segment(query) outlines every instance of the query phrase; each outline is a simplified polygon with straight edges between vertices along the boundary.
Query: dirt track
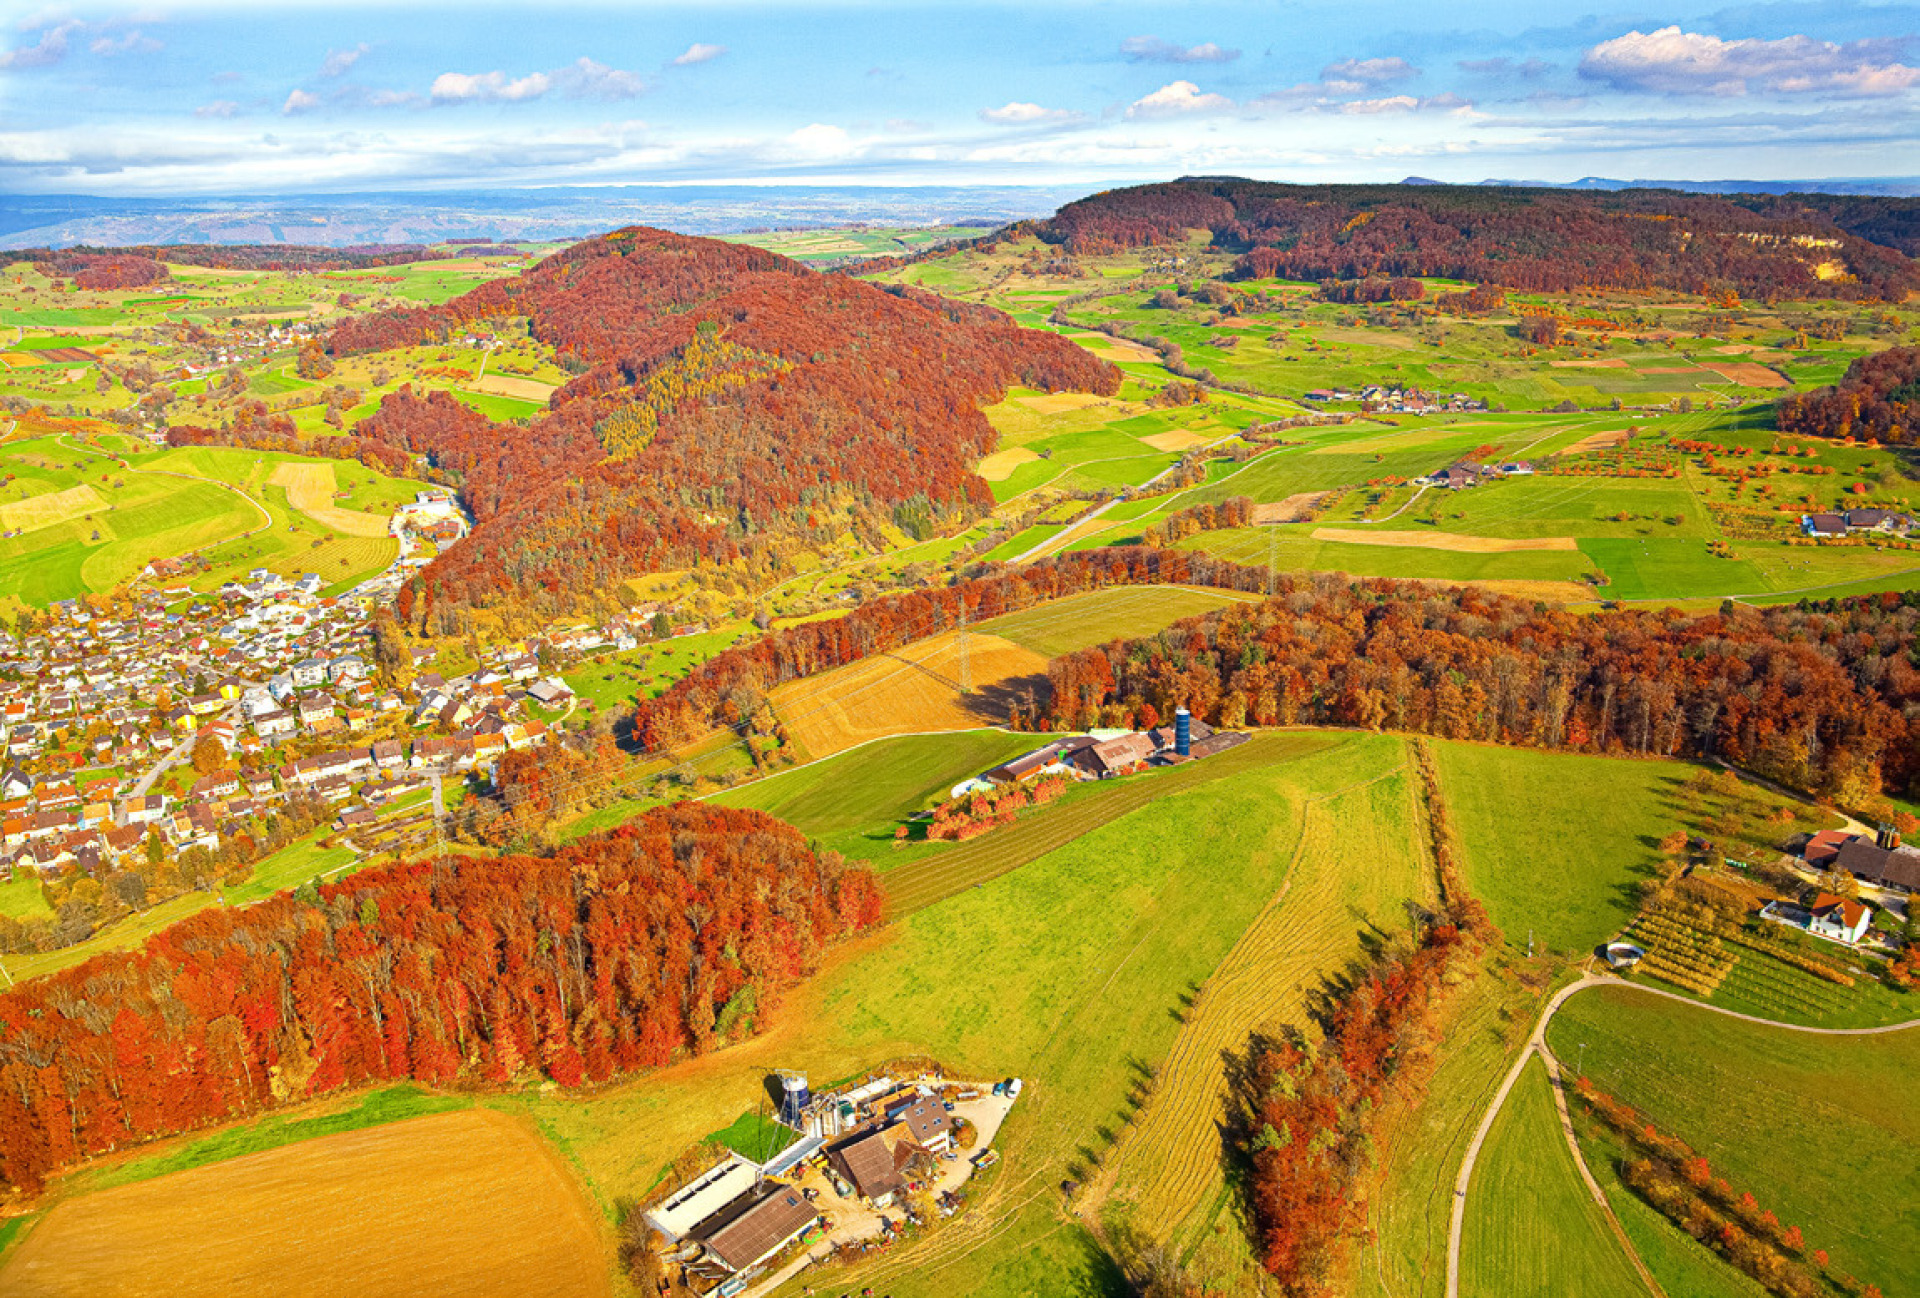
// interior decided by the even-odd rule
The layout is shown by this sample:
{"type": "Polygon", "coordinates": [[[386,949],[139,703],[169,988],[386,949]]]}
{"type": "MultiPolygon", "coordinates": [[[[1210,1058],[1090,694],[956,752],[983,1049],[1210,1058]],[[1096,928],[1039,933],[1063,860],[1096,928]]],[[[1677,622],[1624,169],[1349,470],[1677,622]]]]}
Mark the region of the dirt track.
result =
{"type": "Polygon", "coordinates": [[[12,1298],[258,1298],[408,1298],[425,1293],[510,1298],[603,1298],[611,1293],[598,1217],[563,1164],[538,1136],[500,1112],[472,1109],[322,1138],[78,1198],[55,1207],[11,1254],[0,1274],[0,1290],[12,1298]]]}

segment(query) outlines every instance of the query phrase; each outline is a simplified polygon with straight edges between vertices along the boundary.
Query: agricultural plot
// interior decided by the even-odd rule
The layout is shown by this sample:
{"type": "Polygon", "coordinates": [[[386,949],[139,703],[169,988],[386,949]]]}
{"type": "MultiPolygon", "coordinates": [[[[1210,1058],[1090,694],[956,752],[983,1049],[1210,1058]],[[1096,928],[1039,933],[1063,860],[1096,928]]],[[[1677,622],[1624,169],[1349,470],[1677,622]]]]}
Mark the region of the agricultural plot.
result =
{"type": "Polygon", "coordinates": [[[1004,719],[1006,708],[1020,691],[1043,688],[1047,658],[993,634],[968,634],[965,651],[972,692],[960,691],[960,638],[951,632],[772,690],[769,698],[778,716],[809,757],[820,758],[867,740],[912,732],[969,730],[1004,719]]]}
{"type": "Polygon", "coordinates": [[[1254,1031],[1317,1030],[1310,1014],[1330,972],[1361,956],[1366,943],[1405,928],[1404,902],[1431,902],[1435,888],[1402,741],[1382,738],[1348,744],[1339,763],[1323,763],[1324,774],[1339,770],[1345,784],[1307,799],[1284,883],[1192,998],[1178,1039],[1156,1078],[1153,1094],[1097,1177],[1090,1200],[1104,1215],[1157,1239],[1175,1239],[1192,1248],[1207,1242],[1212,1212],[1229,1194],[1217,1133],[1229,1114],[1230,1063],[1254,1031]],[[1364,872],[1348,868],[1355,858],[1378,863],[1364,872]]]}
{"type": "Polygon", "coordinates": [[[1676,812],[1680,787],[1690,768],[1678,763],[1628,760],[1438,741],[1433,745],[1445,793],[1464,854],[1469,885],[1511,943],[1525,944],[1530,933],[1543,948],[1569,955],[1582,954],[1620,929],[1636,911],[1636,885],[1652,876],[1659,840],[1681,824],[1676,812]]]}
{"type": "MultiPolygon", "coordinates": [[[[1920,1028],[1862,1037],[1822,1036],[1724,1018],[1688,1004],[1607,987],[1572,998],[1555,1016],[1548,1040],[1561,1059],[1575,1058],[1584,1042],[1584,1071],[1598,1088],[1644,1113],[1658,1128],[1687,1142],[1738,1192],[1750,1192],[1782,1222],[1800,1227],[1809,1247],[1828,1250],[1836,1272],[1850,1273],[1893,1294],[1920,1287],[1920,1260],[1905,1243],[1920,1234],[1920,1165],[1911,1156],[1920,1128],[1906,1085],[1920,1061],[1920,1028]]],[[[1577,1121],[1591,1166],[1611,1177],[1615,1152],[1587,1123],[1577,1121]]],[[[1664,1283],[1657,1257],[1647,1257],[1664,1283]]]]}
{"type": "MultiPolygon", "coordinates": [[[[1058,1184],[1085,1176],[1128,1110],[1128,1093],[1143,1070],[1163,1058],[1178,1036],[1181,999],[1208,976],[1282,883],[1298,833],[1298,807],[1307,796],[1351,781],[1347,737],[1306,735],[1309,751],[1283,751],[1205,783],[1169,791],[1013,871],[912,915],[834,955],[818,977],[794,993],[767,1034],[583,1101],[556,1097],[532,1100],[533,1113],[606,1198],[644,1191],[667,1160],[753,1103],[769,1066],[804,1068],[816,1079],[842,1078],[900,1053],[927,1053],[966,1075],[1030,1078],[1001,1136],[1004,1163],[968,1210],[924,1243],[834,1284],[833,1292],[867,1286],[899,1296],[1109,1290],[1119,1279],[1085,1231],[1060,1223],[1058,1184]]],[[[1240,750],[1165,775],[1203,772],[1240,750]]]]}
{"type": "Polygon", "coordinates": [[[1077,594],[979,624],[982,629],[1049,658],[1115,639],[1151,635],[1177,621],[1218,609],[1248,598],[1230,592],[1181,587],[1134,587],[1077,594]]]}
{"type": "Polygon", "coordinates": [[[347,1293],[373,1298],[433,1292],[569,1297],[611,1293],[597,1215],[563,1165],[534,1133],[500,1112],[468,1109],[319,1139],[69,1200],[55,1207],[7,1257],[0,1271],[0,1289],[21,1296],[151,1292],[156,1277],[165,1277],[166,1290],[215,1297],[273,1292],[293,1298],[347,1293]]]}
{"type": "Polygon", "coordinates": [[[1645,1288],[1580,1179],[1556,1112],[1546,1068],[1537,1058],[1529,1063],[1496,1119],[1478,1160],[1468,1201],[1462,1245],[1461,1295],[1465,1298],[1613,1298],[1645,1293],[1645,1288]]]}
{"type": "Polygon", "coordinates": [[[913,813],[945,799],[954,784],[1039,745],[1041,737],[990,730],[880,740],[716,795],[712,800],[720,805],[760,809],[785,821],[825,846],[855,857],[872,857],[891,850],[895,825],[913,813]]]}

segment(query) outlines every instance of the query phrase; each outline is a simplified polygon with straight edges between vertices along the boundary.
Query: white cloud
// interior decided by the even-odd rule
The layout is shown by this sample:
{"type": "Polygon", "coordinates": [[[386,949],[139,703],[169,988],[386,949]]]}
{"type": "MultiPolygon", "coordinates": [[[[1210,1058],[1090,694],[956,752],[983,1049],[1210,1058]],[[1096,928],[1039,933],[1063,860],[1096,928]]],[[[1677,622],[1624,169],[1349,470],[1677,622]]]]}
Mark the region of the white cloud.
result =
{"type": "Polygon", "coordinates": [[[68,20],[44,29],[36,43],[0,52],[0,70],[14,70],[50,66],[63,60],[67,53],[69,35],[84,26],[77,20],[68,20]]]}
{"type": "Polygon", "coordinates": [[[1131,119],[1180,116],[1224,112],[1235,108],[1233,100],[1217,94],[1201,92],[1194,82],[1178,79],[1137,100],[1126,109],[1126,116],[1131,119]]]}
{"type": "Polygon", "coordinates": [[[345,74],[365,55],[370,51],[370,46],[363,42],[351,48],[330,50],[323,61],[320,71],[321,77],[336,78],[345,74]]]}
{"type": "Polygon", "coordinates": [[[611,101],[635,98],[645,92],[645,86],[641,78],[634,73],[614,68],[583,56],[574,64],[550,74],[553,85],[568,97],[611,101]]]}
{"type": "Polygon", "coordinates": [[[1214,43],[1209,42],[1187,47],[1152,36],[1135,36],[1122,41],[1121,50],[1131,61],[1185,64],[1190,63],[1227,63],[1239,58],[1241,51],[1237,49],[1225,49],[1214,43]]]}
{"type": "Polygon", "coordinates": [[[436,103],[452,103],[476,101],[500,101],[515,102],[538,98],[546,94],[553,83],[545,73],[534,73],[511,81],[503,72],[496,70],[482,74],[443,73],[436,77],[430,88],[431,99],[436,103]]]}
{"type": "Polygon", "coordinates": [[[1083,115],[1071,110],[1046,108],[1031,102],[1011,101],[1001,107],[981,110],[979,115],[982,120],[999,125],[1026,125],[1059,124],[1083,120],[1083,115]]]}
{"type": "Polygon", "coordinates": [[[691,66],[711,61],[727,53],[729,48],[722,45],[695,42],[686,51],[671,60],[673,66],[691,66]]]}
{"type": "Polygon", "coordinates": [[[1736,96],[1751,93],[1822,93],[1839,97],[1863,97],[1896,94],[1920,85],[1920,69],[1898,62],[1896,45],[1890,41],[1858,41],[1843,45],[1798,35],[1772,40],[1752,38],[1731,41],[1670,26],[1646,34],[1636,30],[1588,49],[1579,66],[1581,76],[1623,89],[1680,95],[1736,96]]]}
{"type": "Polygon", "coordinates": [[[1420,75],[1421,70],[1400,57],[1363,59],[1350,58],[1330,64],[1322,70],[1321,81],[1331,83],[1358,83],[1362,85],[1380,85],[1408,79],[1420,75]]]}
{"type": "Polygon", "coordinates": [[[153,52],[163,48],[162,42],[147,36],[137,29],[132,29],[117,40],[107,35],[96,37],[88,47],[94,54],[106,56],[131,52],[153,52]]]}
{"type": "Polygon", "coordinates": [[[194,116],[202,118],[231,118],[239,112],[240,106],[237,102],[230,100],[215,100],[197,107],[194,111],[194,116]]]}
{"type": "Polygon", "coordinates": [[[826,124],[814,123],[793,132],[784,139],[789,151],[809,159],[818,159],[845,156],[853,152],[850,136],[843,128],[826,124]]]}
{"type": "Polygon", "coordinates": [[[318,96],[305,90],[296,88],[288,96],[281,109],[282,115],[293,115],[317,108],[322,103],[318,96]]]}
{"type": "Polygon", "coordinates": [[[1375,115],[1422,111],[1454,111],[1471,109],[1472,102],[1450,92],[1435,96],[1417,97],[1405,94],[1347,102],[1339,105],[1339,111],[1349,115],[1375,115]]]}

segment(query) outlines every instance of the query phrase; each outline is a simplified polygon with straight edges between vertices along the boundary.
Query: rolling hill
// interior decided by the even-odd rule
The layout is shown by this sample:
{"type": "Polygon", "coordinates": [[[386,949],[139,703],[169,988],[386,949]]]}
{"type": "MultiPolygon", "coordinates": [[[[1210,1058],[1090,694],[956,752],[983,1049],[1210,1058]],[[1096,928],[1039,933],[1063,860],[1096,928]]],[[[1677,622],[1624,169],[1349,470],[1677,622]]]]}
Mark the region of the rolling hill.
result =
{"type": "Polygon", "coordinates": [[[424,619],[434,606],[517,606],[550,613],[579,608],[632,574],[710,561],[768,574],[795,551],[851,532],[878,544],[889,528],[919,536],[991,509],[991,492],[969,467],[994,445],[995,433],[980,411],[1016,383],[1041,390],[1115,391],[1118,371],[1064,339],[1019,328],[997,311],[815,272],[766,250],[635,227],[584,242],[544,260],[523,276],[490,283],[442,305],[378,313],[340,324],[328,341],[334,356],[376,353],[485,329],[487,320],[522,319],[576,376],[528,426],[496,424],[440,394],[394,393],[355,430],[363,454],[422,454],[455,477],[478,526],[468,543],[436,562],[401,599],[407,615],[424,619]]]}
{"type": "Polygon", "coordinates": [[[1593,191],[1445,186],[1292,186],[1232,178],[1194,178],[1104,192],[1065,206],[1050,220],[1020,227],[1075,254],[1176,242],[1194,230],[1210,231],[1215,248],[1242,254],[1237,270],[1246,278],[1361,279],[1373,276],[1442,276],[1525,290],[1563,291],[1578,288],[1665,289],[1693,293],[1728,292],[1756,298],[1900,299],[1920,286],[1920,270],[1895,246],[1901,246],[1902,199],[1849,198],[1844,204],[1800,196],[1716,196],[1653,190],[1593,191]]]}

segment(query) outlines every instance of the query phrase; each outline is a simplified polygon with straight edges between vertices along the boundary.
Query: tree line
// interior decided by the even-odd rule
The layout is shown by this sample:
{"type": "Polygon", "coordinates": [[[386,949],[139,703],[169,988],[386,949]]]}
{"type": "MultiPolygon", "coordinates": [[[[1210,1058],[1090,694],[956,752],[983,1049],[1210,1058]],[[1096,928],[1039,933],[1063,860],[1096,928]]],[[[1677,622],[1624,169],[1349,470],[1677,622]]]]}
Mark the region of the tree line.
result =
{"type": "Polygon", "coordinates": [[[0,995],[0,1176],[34,1194],[49,1175],[84,1157],[381,1080],[410,1077],[433,1085],[492,1084],[539,1074],[571,1088],[706,1050],[751,1024],[784,984],[811,971],[828,942],[880,921],[881,893],[873,873],[811,850],[798,831],[759,813],[683,803],[651,810],[623,827],[540,856],[400,863],[277,896],[253,907],[209,909],[159,932],[138,950],[105,954],[0,995]]]}
{"type": "Polygon", "coordinates": [[[1180,181],[1108,191],[1067,205],[1052,218],[1022,228],[1079,255],[1182,241],[1193,228],[1211,230],[1215,248],[1242,254],[1236,271],[1244,277],[1348,281],[1403,277],[1446,277],[1530,291],[1568,291],[1579,288],[1662,289],[1699,294],[1733,292],[1753,298],[1899,300],[1920,287],[1920,267],[1876,237],[1900,244],[1911,236],[1912,217],[1886,200],[1862,200],[1842,205],[1807,201],[1807,196],[1716,196],[1653,190],[1594,192],[1446,186],[1293,186],[1234,179],[1180,181]],[[1822,279],[1818,266],[1837,260],[1847,273],[1822,279]]]}
{"type": "Polygon", "coordinates": [[[1920,347],[1895,347],[1851,362],[1838,385],[1786,398],[1778,406],[1778,427],[1783,434],[1838,439],[1876,440],[1887,444],[1909,446],[1920,440],[1920,347]]]}

